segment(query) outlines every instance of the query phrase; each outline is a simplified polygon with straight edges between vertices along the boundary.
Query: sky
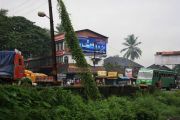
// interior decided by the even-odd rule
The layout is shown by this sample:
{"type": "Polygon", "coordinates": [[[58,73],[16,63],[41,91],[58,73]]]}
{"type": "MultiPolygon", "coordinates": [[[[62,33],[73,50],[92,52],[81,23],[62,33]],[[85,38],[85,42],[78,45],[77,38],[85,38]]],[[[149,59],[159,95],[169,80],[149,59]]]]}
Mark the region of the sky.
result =
{"type": "MultiPolygon", "coordinates": [[[[180,51],[180,13],[179,15],[180,7],[180,0],[64,0],[66,7],[71,19],[71,21],[75,30],[88,29],[92,30],[108,37],[107,54],[108,56],[112,56],[116,55],[123,56],[123,53],[120,53],[120,50],[124,48],[122,44],[125,40],[124,40],[128,35],[133,34],[138,37],[138,41],[143,43],[138,47],[143,51],[142,55],[136,62],[147,67],[154,63],[154,54],[159,51],[180,51]]],[[[0,8],[7,9],[9,10],[8,16],[23,16],[32,21],[37,25],[44,28],[49,28],[49,19],[40,17],[37,16],[38,11],[44,11],[48,16],[48,0],[0,0],[0,8]]],[[[57,10],[57,0],[52,0],[53,14],[54,22],[54,26],[60,23],[59,14],[57,10]]]]}

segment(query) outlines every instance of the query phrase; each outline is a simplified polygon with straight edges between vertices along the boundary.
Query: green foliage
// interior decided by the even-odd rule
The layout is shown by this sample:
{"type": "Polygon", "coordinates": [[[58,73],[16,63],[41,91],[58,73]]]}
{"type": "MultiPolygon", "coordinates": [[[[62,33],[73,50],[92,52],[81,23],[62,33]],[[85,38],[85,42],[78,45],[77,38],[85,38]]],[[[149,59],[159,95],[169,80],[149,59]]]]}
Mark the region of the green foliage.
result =
{"type": "Polygon", "coordinates": [[[2,13],[3,14],[0,14],[0,37],[0,41],[1,47],[0,45],[0,50],[12,50],[16,49],[20,50],[25,58],[29,57],[30,55],[33,56],[41,56],[50,54],[50,36],[45,29],[43,29],[37,26],[32,22],[23,17],[17,16],[10,17],[6,16],[6,12],[8,11],[4,11],[4,13],[1,9],[2,13]]]}
{"type": "Polygon", "coordinates": [[[22,85],[27,86],[31,86],[32,84],[32,80],[31,79],[27,77],[24,77],[20,80],[21,84],[22,85]]]}
{"type": "Polygon", "coordinates": [[[122,49],[121,52],[127,51],[126,52],[123,56],[123,57],[127,58],[131,58],[129,59],[134,61],[136,59],[140,58],[140,57],[142,53],[141,49],[138,47],[137,47],[140,43],[141,45],[141,42],[137,42],[138,37],[135,37],[134,34],[130,35],[126,38],[125,37],[125,42],[122,44],[126,46],[126,48],[122,49]]]}
{"type": "Polygon", "coordinates": [[[9,10],[4,9],[0,9],[0,15],[6,16],[8,11],[9,10]]]}
{"type": "Polygon", "coordinates": [[[92,76],[92,73],[91,73],[83,53],[82,50],[79,45],[79,41],[75,33],[72,25],[68,14],[65,6],[62,0],[58,0],[59,7],[59,11],[61,18],[62,25],[64,29],[65,35],[65,39],[67,44],[71,51],[73,57],[76,62],[76,65],[81,68],[86,72],[81,74],[81,79],[83,80],[83,84],[85,89],[85,92],[88,98],[92,99],[96,99],[99,98],[100,94],[98,89],[95,83],[95,81],[92,76]]]}
{"type": "Polygon", "coordinates": [[[57,33],[63,33],[64,32],[64,28],[63,28],[62,24],[57,24],[56,29],[57,29],[57,33]]]}
{"type": "Polygon", "coordinates": [[[21,120],[34,120],[38,119],[43,120],[99,120],[165,120],[172,117],[179,116],[180,114],[180,103],[179,105],[180,97],[180,91],[174,92],[162,92],[160,91],[153,94],[149,94],[145,93],[136,95],[132,97],[119,97],[113,96],[106,99],[99,100],[95,101],[88,100],[88,101],[82,98],[78,95],[76,95],[70,92],[57,87],[53,88],[53,87],[49,88],[27,87],[0,85],[0,120],[5,120],[3,119],[12,120],[16,119],[21,120]]]}

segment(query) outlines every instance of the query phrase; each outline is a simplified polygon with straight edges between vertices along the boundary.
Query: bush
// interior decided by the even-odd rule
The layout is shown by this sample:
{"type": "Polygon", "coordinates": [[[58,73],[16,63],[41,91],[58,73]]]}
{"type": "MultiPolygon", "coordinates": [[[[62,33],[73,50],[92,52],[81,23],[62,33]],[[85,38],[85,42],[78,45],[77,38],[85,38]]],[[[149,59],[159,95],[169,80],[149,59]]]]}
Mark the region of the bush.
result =
{"type": "Polygon", "coordinates": [[[163,120],[180,115],[180,107],[179,103],[180,99],[180,95],[179,92],[156,92],[153,94],[149,94],[145,93],[141,94],[139,93],[133,97],[119,97],[113,96],[106,99],[98,100],[94,101],[90,100],[86,100],[81,97],[61,88],[46,88],[13,86],[7,85],[0,85],[0,120],[3,119],[12,120],[10,119],[30,120],[39,119],[48,120],[52,119],[53,120],[72,120],[70,119],[79,120],[110,120],[108,119],[117,120],[163,120]]]}
{"type": "Polygon", "coordinates": [[[32,84],[32,80],[31,79],[27,77],[24,77],[20,80],[21,84],[21,85],[26,86],[31,86],[32,84]]]}

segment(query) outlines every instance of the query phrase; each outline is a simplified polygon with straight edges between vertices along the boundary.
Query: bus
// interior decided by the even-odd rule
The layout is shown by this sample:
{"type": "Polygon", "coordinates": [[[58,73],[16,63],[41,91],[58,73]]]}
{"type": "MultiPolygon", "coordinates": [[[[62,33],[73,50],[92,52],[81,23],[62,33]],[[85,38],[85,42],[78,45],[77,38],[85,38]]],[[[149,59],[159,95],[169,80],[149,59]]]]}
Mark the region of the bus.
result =
{"type": "Polygon", "coordinates": [[[141,87],[145,87],[152,86],[156,87],[169,89],[174,88],[176,87],[175,82],[176,77],[176,73],[174,71],[162,70],[155,69],[141,68],[138,73],[138,78],[137,76],[136,84],[141,87]]]}

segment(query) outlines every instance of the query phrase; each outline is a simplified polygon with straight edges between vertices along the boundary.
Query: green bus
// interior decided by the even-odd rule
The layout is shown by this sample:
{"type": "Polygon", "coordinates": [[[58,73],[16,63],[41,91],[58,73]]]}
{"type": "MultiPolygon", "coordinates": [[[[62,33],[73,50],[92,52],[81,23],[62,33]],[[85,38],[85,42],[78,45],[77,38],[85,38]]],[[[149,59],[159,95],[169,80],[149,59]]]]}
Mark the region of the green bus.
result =
{"type": "Polygon", "coordinates": [[[155,69],[141,68],[138,73],[138,78],[137,76],[136,84],[140,86],[141,87],[146,87],[151,86],[163,88],[170,89],[175,87],[175,85],[176,73],[174,71],[160,70],[155,69]]]}

